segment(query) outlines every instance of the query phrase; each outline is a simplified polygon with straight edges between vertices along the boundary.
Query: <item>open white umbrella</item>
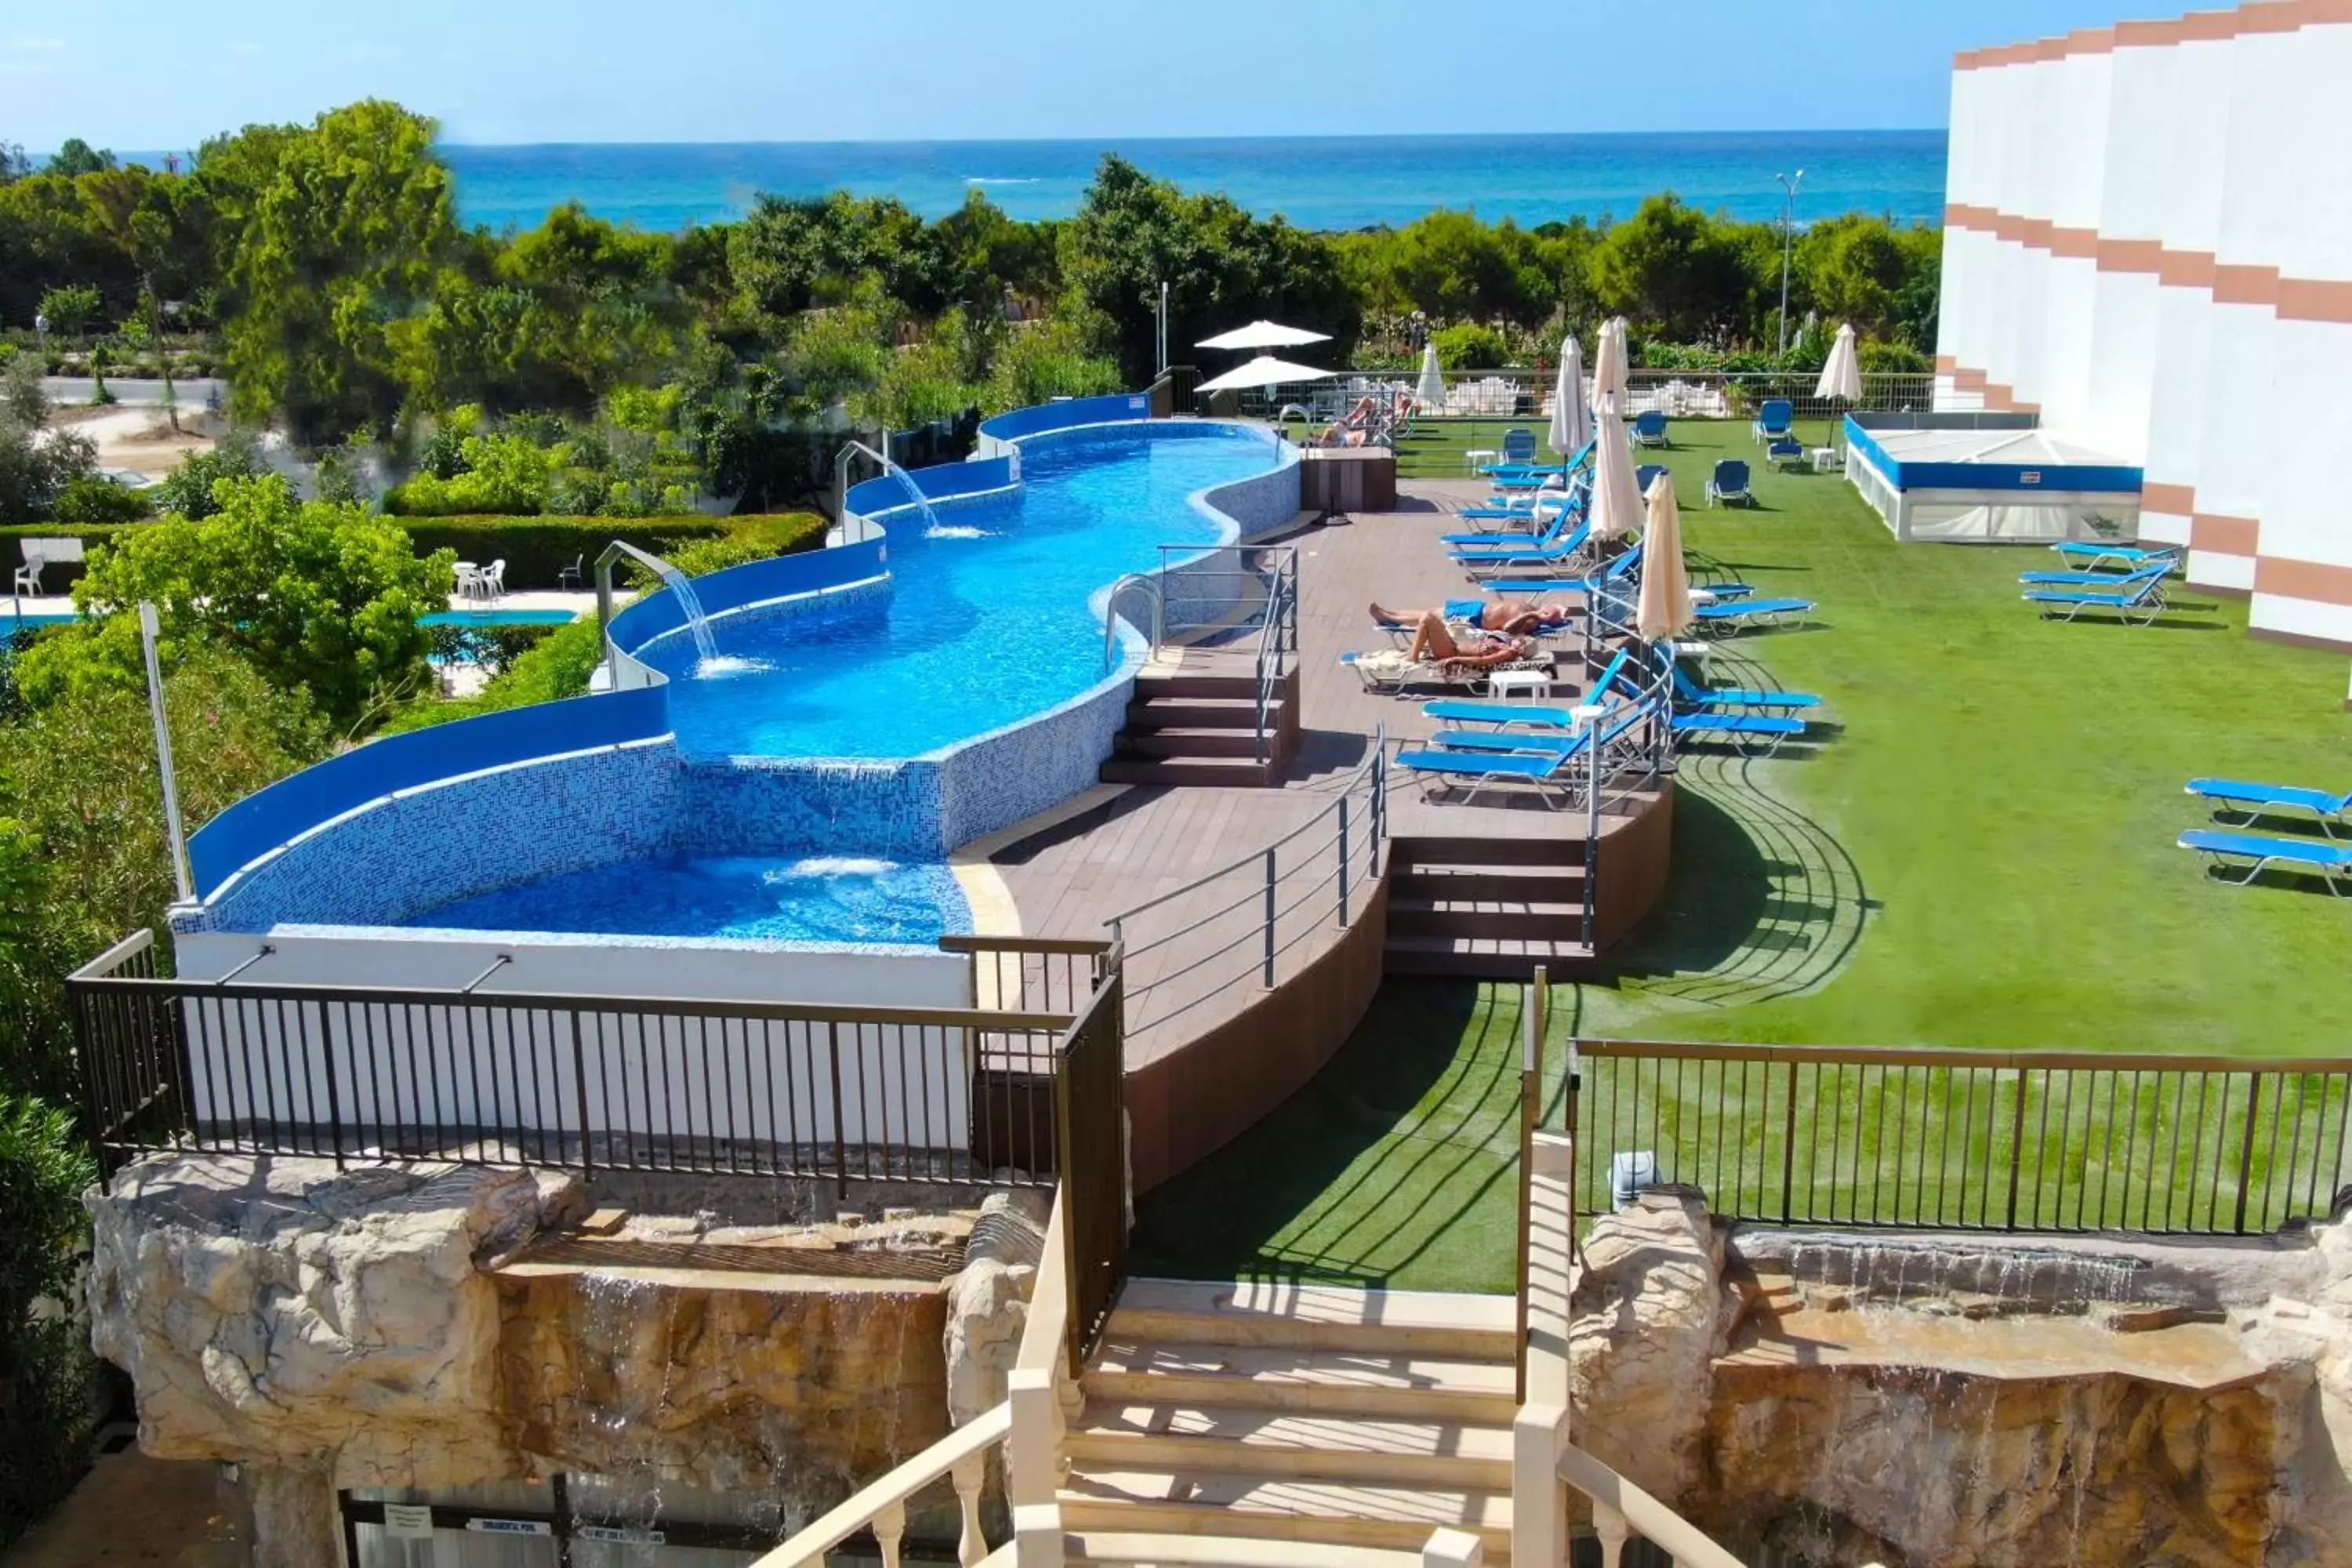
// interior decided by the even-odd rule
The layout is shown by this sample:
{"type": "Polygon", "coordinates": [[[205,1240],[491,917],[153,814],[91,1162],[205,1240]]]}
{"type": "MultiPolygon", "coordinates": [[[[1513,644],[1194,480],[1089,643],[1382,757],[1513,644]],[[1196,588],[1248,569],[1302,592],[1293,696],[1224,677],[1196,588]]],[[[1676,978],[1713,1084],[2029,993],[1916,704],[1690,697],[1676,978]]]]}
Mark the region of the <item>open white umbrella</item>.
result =
{"type": "Polygon", "coordinates": [[[1596,542],[1612,542],[1630,536],[1643,524],[1644,512],[1630,442],[1622,418],[1605,410],[1597,416],[1596,463],[1590,504],[1591,536],[1596,542]]]}
{"type": "Polygon", "coordinates": [[[1681,542],[1678,503],[1670,475],[1661,475],[1654,481],[1648,499],[1643,545],[1643,566],[1635,628],[1644,640],[1655,642],[1675,637],[1692,624],[1694,614],[1689,580],[1681,542]]]}
{"type": "Polygon", "coordinates": [[[1334,374],[1332,371],[1302,365],[1267,355],[1261,355],[1238,367],[1200,384],[1196,390],[1204,393],[1233,389],[1251,389],[1319,380],[1334,374]]]}
{"type": "Polygon", "coordinates": [[[1549,447],[1564,460],[1580,452],[1591,437],[1591,422],[1584,395],[1581,355],[1577,339],[1571,334],[1563,341],[1549,436],[1549,447]]]}
{"type": "Polygon", "coordinates": [[[1629,370],[1624,321],[1619,317],[1605,323],[1601,328],[1596,351],[1593,399],[1595,411],[1622,416],[1624,412],[1629,370]]]}
{"type": "Polygon", "coordinates": [[[1814,392],[1815,397],[1859,402],[1863,395],[1855,331],[1851,323],[1843,323],[1840,328],[1814,392]]]}
{"type": "Polygon", "coordinates": [[[1414,396],[1425,407],[1442,410],[1445,405],[1445,389],[1436,346],[1433,342],[1425,345],[1414,396]]]}
{"type": "Polygon", "coordinates": [[[1195,347],[1223,350],[1257,350],[1297,346],[1329,340],[1329,335],[1260,320],[1197,342],[1195,347]]]}

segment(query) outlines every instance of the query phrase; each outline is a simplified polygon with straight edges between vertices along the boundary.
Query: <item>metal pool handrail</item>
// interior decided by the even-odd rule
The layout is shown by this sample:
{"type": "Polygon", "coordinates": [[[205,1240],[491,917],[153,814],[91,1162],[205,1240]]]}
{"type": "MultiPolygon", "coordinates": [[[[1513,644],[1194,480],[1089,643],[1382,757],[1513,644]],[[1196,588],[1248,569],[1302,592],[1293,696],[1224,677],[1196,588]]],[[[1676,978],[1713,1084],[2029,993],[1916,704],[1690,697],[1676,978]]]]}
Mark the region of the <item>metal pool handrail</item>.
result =
{"type": "Polygon", "coordinates": [[[1105,605],[1104,668],[1107,673],[1116,663],[1118,605],[1122,595],[1131,591],[1140,591],[1148,596],[1150,606],[1150,620],[1148,631],[1150,651],[1156,656],[1163,637],[1164,601],[1158,580],[1150,574],[1130,573],[1121,576],[1113,585],[1105,605]]]}

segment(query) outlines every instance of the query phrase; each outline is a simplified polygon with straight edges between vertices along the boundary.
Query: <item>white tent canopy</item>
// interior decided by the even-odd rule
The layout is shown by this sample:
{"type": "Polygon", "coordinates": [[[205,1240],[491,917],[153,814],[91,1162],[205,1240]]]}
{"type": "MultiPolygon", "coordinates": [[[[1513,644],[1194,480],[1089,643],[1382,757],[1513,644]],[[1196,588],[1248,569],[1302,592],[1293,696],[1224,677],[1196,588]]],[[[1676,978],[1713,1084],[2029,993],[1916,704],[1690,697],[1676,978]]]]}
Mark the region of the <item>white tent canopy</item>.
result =
{"type": "Polygon", "coordinates": [[[1298,346],[1329,340],[1329,335],[1260,320],[1197,342],[1195,347],[1220,350],[1257,350],[1298,346]]]}
{"type": "Polygon", "coordinates": [[[1574,457],[1591,438],[1591,422],[1585,400],[1581,356],[1577,338],[1571,334],[1563,341],[1549,437],[1549,448],[1564,459],[1574,457]]]}
{"type": "Polygon", "coordinates": [[[1853,416],[1846,469],[1849,479],[1900,540],[2021,542],[2075,538],[2130,538],[2137,534],[2143,471],[2123,459],[2035,427],[2021,427],[2015,423],[1940,423],[1947,416],[1919,416],[1926,427],[1890,423],[1900,416],[1853,416]]]}
{"type": "Polygon", "coordinates": [[[1324,379],[1337,373],[1295,363],[1268,355],[1261,355],[1238,367],[1200,384],[1196,390],[1202,393],[1236,389],[1255,389],[1324,379]]]}

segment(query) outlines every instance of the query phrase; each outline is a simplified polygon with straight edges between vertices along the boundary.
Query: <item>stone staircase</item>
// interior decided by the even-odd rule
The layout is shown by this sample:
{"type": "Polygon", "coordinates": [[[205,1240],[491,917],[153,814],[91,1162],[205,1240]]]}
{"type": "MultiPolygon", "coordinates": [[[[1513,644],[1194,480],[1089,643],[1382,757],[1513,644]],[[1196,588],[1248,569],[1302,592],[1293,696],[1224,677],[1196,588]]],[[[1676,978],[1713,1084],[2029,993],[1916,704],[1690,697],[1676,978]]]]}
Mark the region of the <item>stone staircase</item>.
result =
{"type": "Polygon", "coordinates": [[[1267,757],[1258,760],[1256,735],[1257,684],[1254,672],[1190,670],[1180,665],[1148,665],[1138,674],[1126,723],[1115,741],[1113,756],[1101,766],[1100,779],[1111,784],[1274,786],[1297,748],[1299,730],[1298,670],[1294,662],[1270,703],[1267,757]]]}
{"type": "Polygon", "coordinates": [[[1585,846],[1578,840],[1524,837],[1419,837],[1401,835],[1391,838],[1388,850],[1391,879],[1385,961],[1387,973],[1528,980],[1540,964],[1557,979],[1593,956],[1584,941],[1585,846]]]}
{"type": "Polygon", "coordinates": [[[1069,1472],[1058,1499],[1073,1563],[1248,1565],[1285,1568],[1416,1563],[1433,1530],[1450,1526],[1482,1537],[1490,1563],[1508,1561],[1511,1423],[1515,1410],[1514,1303],[1511,1299],[1365,1291],[1329,1288],[1131,1281],[1081,1384],[1085,1407],[1065,1438],[1069,1472]]]}

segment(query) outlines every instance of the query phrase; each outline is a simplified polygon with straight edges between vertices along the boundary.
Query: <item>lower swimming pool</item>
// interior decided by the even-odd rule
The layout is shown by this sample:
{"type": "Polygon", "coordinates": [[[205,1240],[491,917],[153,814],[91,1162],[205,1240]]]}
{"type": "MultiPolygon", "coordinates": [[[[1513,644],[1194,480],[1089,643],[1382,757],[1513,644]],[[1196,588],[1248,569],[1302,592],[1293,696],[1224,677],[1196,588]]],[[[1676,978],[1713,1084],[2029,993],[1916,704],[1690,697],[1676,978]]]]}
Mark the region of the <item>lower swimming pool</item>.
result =
{"type": "Polygon", "coordinates": [[[1160,543],[1216,543],[1219,524],[1186,501],[1194,491],[1263,472],[1281,460],[1268,434],[1230,425],[1114,426],[1065,436],[1024,452],[1019,489],[940,507],[930,528],[911,507],[887,514],[891,594],[808,616],[712,624],[725,674],[695,679],[696,651],[684,637],[671,637],[639,656],[672,678],[670,710],[681,747],[691,754],[884,759],[918,757],[1042,712],[1079,694],[1103,678],[1103,627],[1089,601],[1124,573],[1158,568],[1160,543]]]}
{"type": "Polygon", "coordinates": [[[969,908],[950,870],[940,864],[904,864],[869,858],[670,856],[620,862],[477,895],[420,914],[408,922],[414,927],[485,931],[688,937],[733,941],[836,942],[930,946],[943,934],[971,930],[969,908]]]}

